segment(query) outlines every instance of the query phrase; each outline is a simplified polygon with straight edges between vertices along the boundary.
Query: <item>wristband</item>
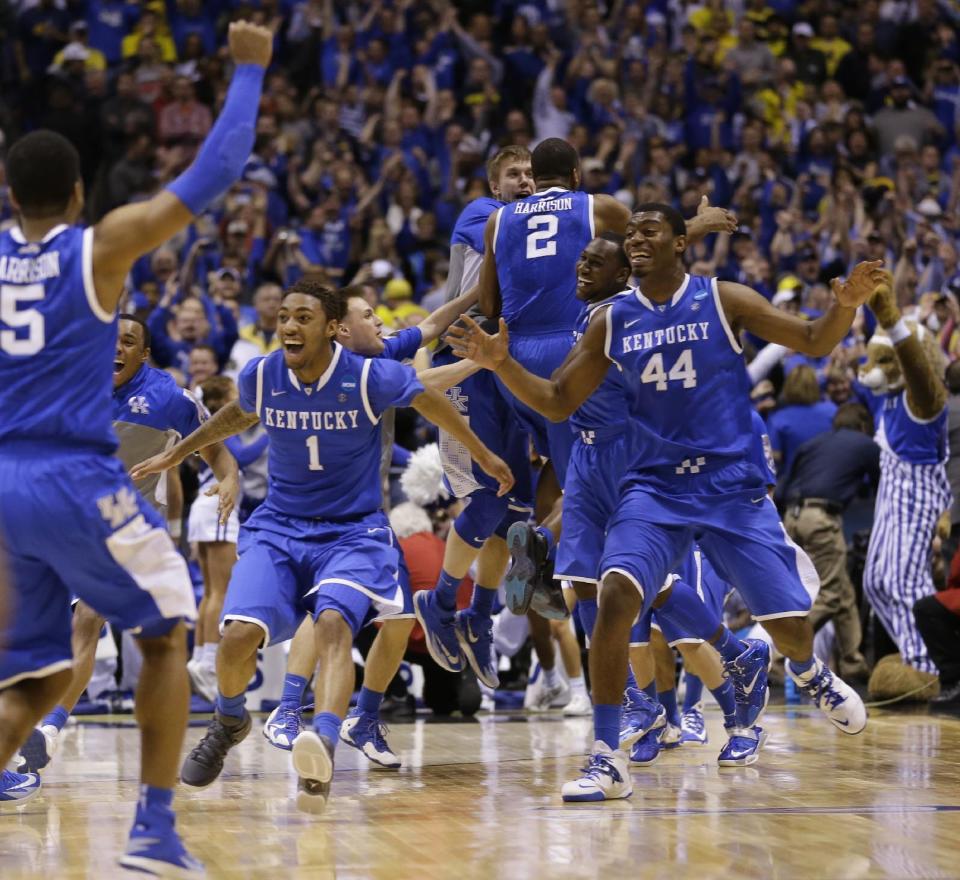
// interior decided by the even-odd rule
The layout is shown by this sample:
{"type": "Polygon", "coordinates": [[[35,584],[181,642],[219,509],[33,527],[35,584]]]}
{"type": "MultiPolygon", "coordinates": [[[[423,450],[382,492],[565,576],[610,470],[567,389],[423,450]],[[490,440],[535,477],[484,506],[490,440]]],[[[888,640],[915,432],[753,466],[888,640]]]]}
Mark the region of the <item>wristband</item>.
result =
{"type": "Polygon", "coordinates": [[[887,333],[894,345],[898,344],[911,336],[911,332],[901,317],[893,326],[887,329],[887,333]]]}
{"type": "Polygon", "coordinates": [[[179,520],[168,520],[167,525],[168,531],[172,539],[176,541],[180,539],[182,534],[182,522],[179,520]]]}

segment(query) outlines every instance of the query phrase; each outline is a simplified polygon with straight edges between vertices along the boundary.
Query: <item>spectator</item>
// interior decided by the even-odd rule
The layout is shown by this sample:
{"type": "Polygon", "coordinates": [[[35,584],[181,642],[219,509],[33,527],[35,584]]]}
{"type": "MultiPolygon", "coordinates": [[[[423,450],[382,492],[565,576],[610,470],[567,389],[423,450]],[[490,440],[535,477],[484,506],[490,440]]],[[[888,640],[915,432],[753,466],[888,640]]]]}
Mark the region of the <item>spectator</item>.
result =
{"type": "Polygon", "coordinates": [[[210,109],[196,100],[193,85],[186,76],[179,76],[174,79],[172,86],[172,101],[164,107],[159,116],[158,133],[161,142],[167,146],[180,145],[183,149],[182,162],[191,162],[198,145],[209,131],[212,124],[212,115],[210,109]]]}
{"type": "Polygon", "coordinates": [[[796,67],[797,75],[800,81],[811,85],[818,86],[827,78],[827,61],[823,52],[812,45],[814,30],[809,23],[801,21],[793,25],[792,32],[793,48],[789,55],[796,67]]]}
{"type": "Polygon", "coordinates": [[[926,143],[933,138],[940,136],[945,132],[936,117],[930,110],[915,103],[912,99],[913,90],[910,81],[904,76],[897,76],[890,82],[889,105],[879,111],[874,118],[874,125],[881,153],[892,153],[898,137],[909,136],[917,146],[926,143]]]}
{"type": "Polygon", "coordinates": [[[786,378],[781,398],[781,406],[768,419],[768,431],[778,470],[789,474],[795,454],[803,443],[830,430],[837,407],[831,402],[822,400],[819,383],[814,369],[808,365],[802,364],[793,369],[786,378]]]}
{"type": "Polygon", "coordinates": [[[149,315],[148,324],[152,337],[152,356],[160,368],[176,368],[186,376],[190,375],[190,351],[196,346],[205,343],[212,348],[217,365],[224,365],[238,336],[236,320],[230,310],[223,306],[215,306],[216,326],[209,321],[201,298],[192,295],[183,297],[173,310],[173,291],[168,289],[155,310],[149,315]]]}
{"type": "Polygon", "coordinates": [[[930,708],[936,711],[955,711],[960,708],[960,585],[953,585],[947,589],[919,599],[914,605],[913,612],[916,624],[929,653],[939,672],[940,694],[931,700],[930,708]]]}
{"type": "Polygon", "coordinates": [[[188,360],[188,371],[186,384],[194,393],[202,398],[202,386],[209,379],[218,375],[219,371],[217,360],[217,354],[213,347],[207,344],[201,343],[190,349],[188,360]]]}
{"type": "Polygon", "coordinates": [[[245,365],[255,357],[266,355],[280,348],[280,341],[277,332],[277,318],[282,298],[282,288],[273,282],[266,282],[258,287],[254,294],[253,303],[256,314],[256,322],[240,329],[238,339],[231,350],[230,361],[230,373],[238,375],[245,365]]]}
{"type": "Polygon", "coordinates": [[[55,55],[53,62],[53,68],[62,69],[68,61],[81,61],[83,70],[102,71],[107,70],[107,60],[103,53],[90,45],[88,27],[85,20],[77,20],[70,25],[69,36],[70,42],[55,55]]]}

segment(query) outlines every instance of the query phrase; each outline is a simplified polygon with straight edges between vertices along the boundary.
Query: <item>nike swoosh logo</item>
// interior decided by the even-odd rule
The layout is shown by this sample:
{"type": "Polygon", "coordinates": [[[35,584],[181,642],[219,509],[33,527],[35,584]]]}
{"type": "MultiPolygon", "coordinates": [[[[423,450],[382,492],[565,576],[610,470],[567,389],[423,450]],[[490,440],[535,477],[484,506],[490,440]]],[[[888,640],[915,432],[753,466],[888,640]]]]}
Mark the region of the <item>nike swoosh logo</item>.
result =
{"type": "Polygon", "coordinates": [[[286,394],[287,392],[284,390],[279,391],[275,390],[271,390],[271,397],[274,397],[286,394]]]}
{"type": "Polygon", "coordinates": [[[750,695],[754,689],[756,685],[758,679],[762,671],[763,670],[758,670],[754,677],[749,686],[744,688],[745,694],[750,695]]]}
{"type": "Polygon", "coordinates": [[[472,627],[468,621],[466,628],[468,641],[472,644],[474,644],[478,641],[478,637],[472,632],[472,627]]]}
{"type": "Polygon", "coordinates": [[[642,320],[642,318],[638,318],[624,323],[624,329],[628,329],[637,323],[642,320]]]}
{"type": "Polygon", "coordinates": [[[449,652],[444,644],[438,639],[437,642],[443,655],[448,662],[453,665],[457,662],[458,656],[449,652]]]}
{"type": "Polygon", "coordinates": [[[755,499],[750,499],[752,504],[759,504],[763,502],[766,498],[766,496],[762,496],[762,497],[755,499]]]}

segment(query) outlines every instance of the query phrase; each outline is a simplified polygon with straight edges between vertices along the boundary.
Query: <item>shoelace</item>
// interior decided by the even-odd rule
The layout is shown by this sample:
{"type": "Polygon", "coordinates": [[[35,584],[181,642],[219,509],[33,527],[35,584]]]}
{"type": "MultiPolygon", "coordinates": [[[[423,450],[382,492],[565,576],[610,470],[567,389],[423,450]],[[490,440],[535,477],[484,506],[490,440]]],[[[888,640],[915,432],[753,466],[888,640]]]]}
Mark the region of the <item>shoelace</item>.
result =
{"type": "Polygon", "coordinates": [[[682,730],[693,732],[699,735],[703,733],[705,728],[704,722],[702,716],[698,713],[692,711],[683,714],[682,719],[682,730]]]}
{"type": "Polygon", "coordinates": [[[273,724],[282,728],[299,728],[301,724],[301,719],[302,707],[290,707],[282,706],[277,718],[273,724]]]}
{"type": "Polygon", "coordinates": [[[585,779],[598,780],[601,775],[608,775],[614,782],[621,783],[623,779],[620,773],[610,759],[602,755],[594,754],[590,759],[586,766],[582,768],[585,779]]]}
{"type": "Polygon", "coordinates": [[[844,696],[833,688],[833,677],[829,669],[824,667],[819,674],[815,677],[803,688],[818,706],[824,701],[831,709],[835,709],[844,702],[844,696]]]}
{"type": "Polygon", "coordinates": [[[219,721],[215,719],[202,739],[190,754],[190,758],[208,767],[214,766],[221,762],[232,744],[232,740],[226,726],[219,721]]]}

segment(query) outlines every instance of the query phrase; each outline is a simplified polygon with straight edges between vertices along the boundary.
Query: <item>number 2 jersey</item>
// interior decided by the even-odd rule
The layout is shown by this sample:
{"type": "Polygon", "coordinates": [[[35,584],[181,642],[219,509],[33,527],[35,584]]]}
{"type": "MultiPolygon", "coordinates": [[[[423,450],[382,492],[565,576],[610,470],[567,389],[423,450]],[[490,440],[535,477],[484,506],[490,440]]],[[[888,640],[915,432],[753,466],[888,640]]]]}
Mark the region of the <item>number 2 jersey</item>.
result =
{"type": "Polygon", "coordinates": [[[722,311],[716,279],[687,275],[676,293],[664,304],[653,303],[636,288],[630,296],[618,297],[606,314],[606,354],[623,369],[629,412],[634,421],[638,451],[631,473],[632,478],[655,477],[657,482],[669,484],[671,475],[684,476],[684,486],[691,487],[688,478],[713,473],[730,464],[750,462],[749,482],[761,487],[765,478],[755,463],[755,439],[749,400],[749,382],[740,346],[722,311]]]}
{"type": "Polygon", "coordinates": [[[269,436],[268,487],[264,508],[286,515],[332,521],[344,521],[359,518],[382,508],[382,495],[379,475],[381,450],[381,414],[390,407],[405,407],[424,390],[413,369],[386,358],[368,359],[344,349],[340,344],[334,343],[331,363],[319,380],[305,386],[285,364],[283,350],[249,362],[238,377],[239,403],[244,410],[256,413],[269,436]]]}
{"type": "Polygon", "coordinates": [[[17,227],[0,234],[0,453],[13,451],[15,446],[34,454],[51,448],[112,455],[118,444],[112,425],[113,354],[117,336],[116,316],[104,310],[95,296],[92,265],[93,229],[59,224],[39,242],[29,243],[17,227]]]}

